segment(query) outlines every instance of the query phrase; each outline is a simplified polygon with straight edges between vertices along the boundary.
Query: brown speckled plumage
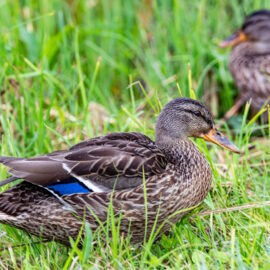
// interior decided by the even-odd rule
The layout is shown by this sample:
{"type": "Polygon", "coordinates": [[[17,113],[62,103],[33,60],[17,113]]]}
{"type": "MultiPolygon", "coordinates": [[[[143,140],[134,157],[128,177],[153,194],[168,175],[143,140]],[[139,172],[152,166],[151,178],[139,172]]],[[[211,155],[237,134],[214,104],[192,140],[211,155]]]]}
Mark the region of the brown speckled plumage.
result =
{"type": "MultiPolygon", "coordinates": [[[[238,88],[241,99],[245,102],[251,100],[251,107],[253,115],[259,111],[263,105],[267,104],[267,100],[269,103],[270,95],[270,51],[269,55],[247,56],[242,54],[248,50],[249,44],[242,44],[240,47],[240,45],[233,50],[230,57],[229,65],[230,71],[238,88]]],[[[266,122],[267,116],[267,112],[264,117],[266,122]]]]}
{"type": "MultiPolygon", "coordinates": [[[[243,103],[249,101],[251,98],[251,110],[253,115],[259,111],[262,106],[270,102],[270,10],[259,10],[246,17],[240,30],[220,46],[226,47],[229,46],[233,46],[233,48],[230,56],[229,65],[230,71],[239,91],[239,99],[243,103]],[[240,42],[239,36],[242,37],[240,42]]],[[[267,111],[263,116],[263,120],[268,121],[267,111]]]]}
{"type": "MultiPolygon", "coordinates": [[[[66,151],[61,151],[32,159],[18,159],[19,163],[15,164],[16,159],[1,157],[0,161],[11,168],[11,173],[15,170],[15,176],[20,177],[19,173],[26,175],[23,171],[27,171],[27,180],[15,186],[0,194],[0,222],[11,225],[47,239],[54,239],[68,245],[69,237],[76,238],[85,218],[93,231],[99,227],[96,217],[102,222],[107,222],[108,208],[111,200],[116,219],[121,216],[120,234],[131,233],[133,243],[143,241],[145,233],[145,203],[143,179],[143,171],[145,175],[145,189],[147,196],[147,236],[149,236],[157,216],[157,227],[167,221],[161,232],[168,231],[171,222],[175,224],[187,211],[179,213],[168,219],[171,215],[180,210],[195,206],[203,200],[210,189],[212,176],[210,165],[205,158],[196,147],[187,137],[193,132],[192,136],[201,137],[201,129],[206,135],[213,127],[212,117],[204,106],[198,102],[188,99],[179,99],[168,104],[159,117],[156,130],[156,144],[144,135],[137,133],[116,133],[83,142],[66,151]],[[85,181],[89,181],[107,189],[97,192],[81,193],[65,195],[60,198],[42,186],[47,177],[41,176],[42,180],[39,184],[37,178],[33,178],[31,174],[37,174],[37,169],[34,165],[28,170],[28,162],[34,163],[34,160],[41,161],[50,168],[51,164],[47,165],[51,161],[67,163],[72,176],[83,176],[85,181]],[[121,180],[119,185],[113,191],[110,183],[106,185],[106,179],[110,182],[113,177],[121,180]],[[172,118],[175,122],[174,126],[170,126],[172,118]],[[131,185],[128,187],[123,183],[127,181],[131,185]],[[68,162],[73,162],[70,166],[68,162]]],[[[65,184],[67,173],[61,169],[57,172],[52,172],[63,178],[59,179],[65,184]]],[[[44,172],[43,163],[39,163],[39,173],[44,172]]],[[[53,177],[48,177],[50,184],[53,177]]]]}

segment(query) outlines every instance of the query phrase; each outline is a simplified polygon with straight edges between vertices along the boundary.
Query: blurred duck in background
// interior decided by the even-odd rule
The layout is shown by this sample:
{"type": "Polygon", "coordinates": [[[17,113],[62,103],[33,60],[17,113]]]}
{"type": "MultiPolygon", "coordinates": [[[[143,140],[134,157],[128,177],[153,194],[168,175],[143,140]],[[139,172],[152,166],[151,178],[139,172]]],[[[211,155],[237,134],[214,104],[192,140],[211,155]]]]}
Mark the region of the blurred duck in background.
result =
{"type": "MultiPolygon", "coordinates": [[[[251,99],[251,112],[254,116],[265,104],[269,104],[270,98],[270,10],[259,10],[248,15],[245,19],[240,29],[233,34],[227,39],[220,43],[220,47],[232,47],[232,51],[230,56],[229,65],[230,71],[239,90],[239,96],[235,105],[225,114],[225,119],[227,119],[234,115],[243,104],[251,99]]],[[[262,122],[268,122],[268,113],[267,111],[262,114],[262,122]]]]}

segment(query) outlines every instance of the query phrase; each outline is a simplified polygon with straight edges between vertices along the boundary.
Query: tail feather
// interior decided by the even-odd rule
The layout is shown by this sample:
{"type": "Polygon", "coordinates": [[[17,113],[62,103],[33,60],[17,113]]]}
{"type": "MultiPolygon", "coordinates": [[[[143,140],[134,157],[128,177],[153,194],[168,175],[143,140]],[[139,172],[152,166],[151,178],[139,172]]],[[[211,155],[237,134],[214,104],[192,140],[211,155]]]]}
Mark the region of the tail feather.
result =
{"type": "Polygon", "coordinates": [[[4,163],[9,157],[4,156],[0,156],[0,163],[4,163]]]}
{"type": "MultiPolygon", "coordinates": [[[[1,181],[0,179],[0,187],[1,187],[18,179],[19,178],[15,176],[11,176],[13,177],[10,177],[1,181]]],[[[4,165],[10,161],[12,161],[16,159],[20,159],[18,158],[4,156],[0,156],[0,163],[4,164],[4,165]]]]}
{"type": "Polygon", "coordinates": [[[0,156],[0,163],[4,164],[10,161],[22,159],[20,158],[11,157],[5,156],[0,156]]]}
{"type": "Polygon", "coordinates": [[[15,176],[11,176],[13,177],[10,177],[1,181],[0,182],[0,187],[1,187],[18,179],[19,179],[19,178],[15,176]]]}

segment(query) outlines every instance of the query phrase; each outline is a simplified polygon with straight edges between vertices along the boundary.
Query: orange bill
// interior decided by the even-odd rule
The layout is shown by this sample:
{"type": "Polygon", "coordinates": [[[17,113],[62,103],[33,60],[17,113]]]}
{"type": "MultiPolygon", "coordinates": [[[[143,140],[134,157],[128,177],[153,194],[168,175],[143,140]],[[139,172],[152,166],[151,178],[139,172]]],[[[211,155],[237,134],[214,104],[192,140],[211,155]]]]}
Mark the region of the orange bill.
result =
{"type": "Polygon", "coordinates": [[[219,47],[223,48],[227,47],[231,47],[236,45],[247,40],[247,36],[241,31],[237,31],[237,32],[233,34],[229,37],[223,41],[219,44],[219,47]]]}
{"type": "Polygon", "coordinates": [[[240,153],[240,151],[237,146],[236,146],[231,142],[223,135],[218,131],[214,128],[207,133],[200,136],[202,138],[206,141],[208,141],[218,145],[235,153],[240,153]]]}

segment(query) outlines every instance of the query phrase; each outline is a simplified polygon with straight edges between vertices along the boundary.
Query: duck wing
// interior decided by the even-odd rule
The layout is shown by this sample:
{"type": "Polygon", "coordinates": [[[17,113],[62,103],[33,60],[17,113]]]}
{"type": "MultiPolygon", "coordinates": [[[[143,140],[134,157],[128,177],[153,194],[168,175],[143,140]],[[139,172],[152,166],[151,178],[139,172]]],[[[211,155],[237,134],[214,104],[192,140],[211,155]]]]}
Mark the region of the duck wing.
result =
{"type": "Polygon", "coordinates": [[[73,146],[61,162],[63,162],[63,166],[69,174],[78,179],[90,188],[94,190],[98,187],[101,191],[109,189],[121,189],[134,187],[142,183],[143,175],[147,178],[153,175],[162,173],[167,165],[167,161],[162,152],[158,149],[153,141],[146,136],[139,133],[113,133],[106,136],[88,140],[73,146]]]}
{"type": "Polygon", "coordinates": [[[113,133],[108,135],[87,140],[75,145],[68,150],[54,152],[47,155],[28,159],[20,158],[10,158],[0,157],[0,162],[10,168],[10,172],[13,176],[24,179],[30,183],[46,186],[58,183],[66,183],[71,177],[76,179],[92,190],[98,192],[110,190],[114,188],[117,189],[130,188],[138,185],[142,183],[143,175],[147,178],[153,175],[162,173],[167,165],[167,161],[163,153],[158,149],[153,141],[145,135],[138,133],[113,133]]]}

